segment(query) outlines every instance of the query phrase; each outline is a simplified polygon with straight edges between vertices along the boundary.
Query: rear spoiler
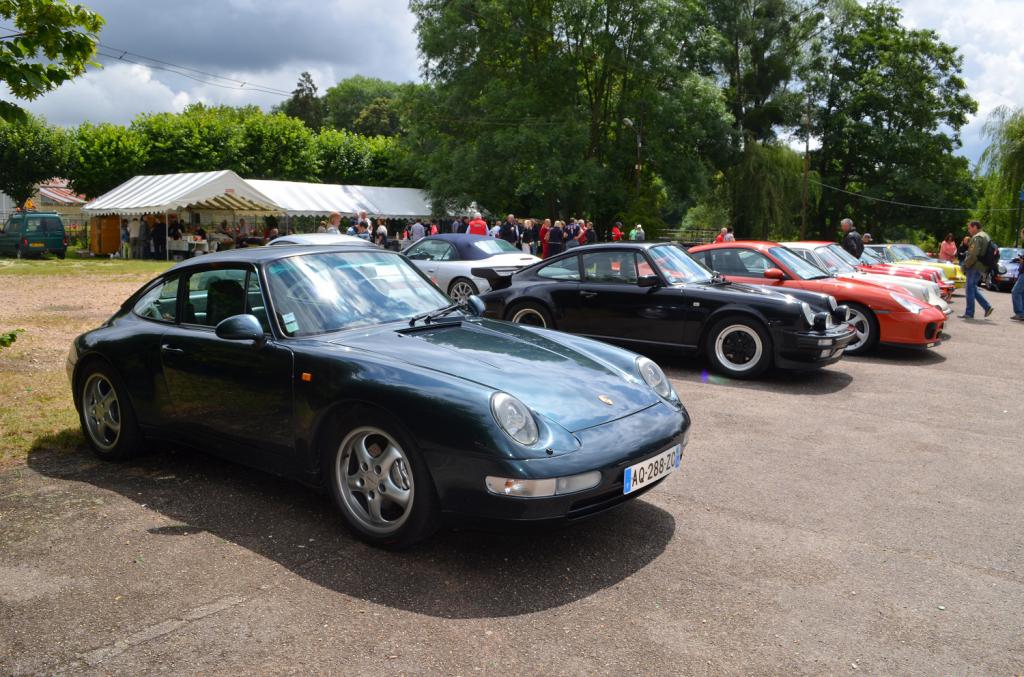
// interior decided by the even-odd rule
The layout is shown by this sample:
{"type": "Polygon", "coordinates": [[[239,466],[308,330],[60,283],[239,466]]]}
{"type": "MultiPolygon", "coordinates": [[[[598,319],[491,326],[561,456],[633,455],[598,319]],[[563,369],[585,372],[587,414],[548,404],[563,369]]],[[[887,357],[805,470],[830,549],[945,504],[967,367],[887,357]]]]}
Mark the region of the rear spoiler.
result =
{"type": "Polygon", "coordinates": [[[490,286],[491,290],[498,290],[508,288],[511,284],[512,274],[504,275],[492,268],[480,267],[478,268],[472,268],[470,272],[473,276],[487,280],[490,286]]]}

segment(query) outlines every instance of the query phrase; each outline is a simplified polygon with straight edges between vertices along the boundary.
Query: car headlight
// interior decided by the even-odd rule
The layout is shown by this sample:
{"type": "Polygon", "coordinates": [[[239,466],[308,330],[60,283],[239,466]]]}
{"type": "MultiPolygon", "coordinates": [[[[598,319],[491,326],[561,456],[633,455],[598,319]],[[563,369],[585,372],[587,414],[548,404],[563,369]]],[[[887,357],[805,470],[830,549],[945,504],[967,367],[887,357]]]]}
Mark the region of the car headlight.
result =
{"type": "Polygon", "coordinates": [[[924,306],[914,298],[907,295],[895,292],[890,292],[890,297],[907,311],[917,315],[924,306]]]}
{"type": "Polygon", "coordinates": [[[663,371],[656,363],[649,359],[644,357],[638,357],[636,361],[637,369],[641,377],[647,385],[651,387],[658,395],[667,400],[675,400],[676,396],[674,391],[663,371]]]}
{"type": "Polygon", "coordinates": [[[803,314],[808,326],[813,328],[815,314],[813,310],[809,304],[805,302],[801,302],[801,307],[803,314]]]}
{"type": "Polygon", "coordinates": [[[528,446],[536,443],[539,437],[538,429],[532,414],[525,404],[516,398],[504,392],[495,392],[491,398],[491,410],[496,421],[506,434],[518,443],[528,446]]]}

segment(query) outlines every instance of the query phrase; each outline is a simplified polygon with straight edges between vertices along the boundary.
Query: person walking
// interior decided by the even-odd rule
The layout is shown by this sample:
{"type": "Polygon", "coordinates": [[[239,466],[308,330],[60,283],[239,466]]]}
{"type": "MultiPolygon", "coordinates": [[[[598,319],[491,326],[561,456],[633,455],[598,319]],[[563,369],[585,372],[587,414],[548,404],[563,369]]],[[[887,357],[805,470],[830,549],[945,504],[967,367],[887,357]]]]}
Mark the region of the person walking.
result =
{"type": "Polygon", "coordinates": [[[476,212],[473,219],[469,223],[466,230],[467,234],[485,236],[489,233],[486,221],[483,220],[480,212],[476,212]]]}
{"type": "Polygon", "coordinates": [[[948,233],[940,245],[938,258],[942,261],[944,261],[952,263],[956,261],[958,250],[957,244],[954,239],[953,233],[948,233]]]}
{"type": "Polygon", "coordinates": [[[855,258],[859,259],[863,253],[864,245],[862,238],[854,226],[852,219],[844,218],[841,222],[841,228],[844,235],[841,246],[855,258]]]}
{"type": "Polygon", "coordinates": [[[968,232],[970,236],[970,244],[963,265],[966,275],[966,304],[964,313],[958,317],[969,320],[974,318],[976,300],[984,310],[984,317],[989,317],[994,310],[979,288],[979,284],[989,268],[988,254],[991,238],[981,227],[979,221],[971,221],[968,225],[968,232]]]}
{"type": "Polygon", "coordinates": [[[553,227],[549,228],[546,235],[547,253],[544,258],[557,255],[564,251],[565,236],[564,223],[559,220],[555,222],[553,227]]]}

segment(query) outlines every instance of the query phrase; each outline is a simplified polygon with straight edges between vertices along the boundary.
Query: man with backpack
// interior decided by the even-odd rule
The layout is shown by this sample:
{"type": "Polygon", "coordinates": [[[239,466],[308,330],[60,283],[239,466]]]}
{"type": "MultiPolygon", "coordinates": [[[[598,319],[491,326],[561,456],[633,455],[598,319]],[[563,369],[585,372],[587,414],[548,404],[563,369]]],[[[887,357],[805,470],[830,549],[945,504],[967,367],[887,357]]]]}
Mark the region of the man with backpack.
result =
{"type": "Polygon", "coordinates": [[[965,312],[958,317],[969,320],[974,318],[976,300],[984,310],[984,317],[989,317],[994,310],[978,287],[986,272],[997,264],[997,250],[989,235],[981,228],[981,224],[977,221],[971,221],[968,225],[968,232],[970,236],[970,242],[963,264],[966,276],[966,301],[965,312]]]}

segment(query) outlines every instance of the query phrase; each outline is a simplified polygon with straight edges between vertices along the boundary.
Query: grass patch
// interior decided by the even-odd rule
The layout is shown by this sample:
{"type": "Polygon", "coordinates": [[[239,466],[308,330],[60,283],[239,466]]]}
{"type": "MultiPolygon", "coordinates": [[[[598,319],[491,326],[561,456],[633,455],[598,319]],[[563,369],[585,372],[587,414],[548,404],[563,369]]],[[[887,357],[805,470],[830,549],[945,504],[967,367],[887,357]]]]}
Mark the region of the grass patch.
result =
{"type": "Polygon", "coordinates": [[[108,276],[150,274],[154,276],[170,267],[175,262],[144,260],[111,259],[103,257],[87,258],[69,257],[63,260],[52,258],[30,259],[0,259],[0,276],[11,275],[47,276],[52,275],[99,275],[108,276]]]}
{"type": "Polygon", "coordinates": [[[84,443],[79,427],[77,412],[74,408],[66,376],[59,370],[42,372],[6,373],[0,381],[0,398],[5,404],[0,410],[0,464],[24,458],[42,437],[48,439],[47,448],[62,451],[73,449],[84,443]]]}

